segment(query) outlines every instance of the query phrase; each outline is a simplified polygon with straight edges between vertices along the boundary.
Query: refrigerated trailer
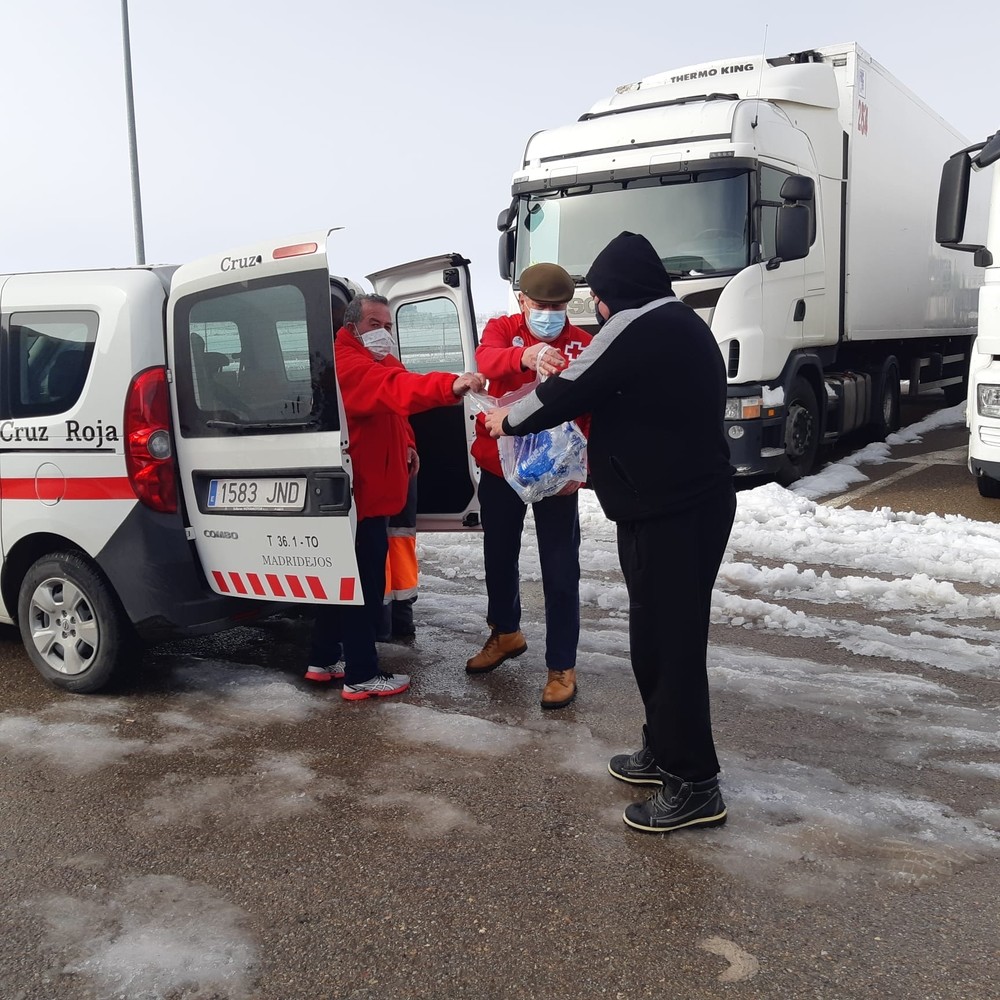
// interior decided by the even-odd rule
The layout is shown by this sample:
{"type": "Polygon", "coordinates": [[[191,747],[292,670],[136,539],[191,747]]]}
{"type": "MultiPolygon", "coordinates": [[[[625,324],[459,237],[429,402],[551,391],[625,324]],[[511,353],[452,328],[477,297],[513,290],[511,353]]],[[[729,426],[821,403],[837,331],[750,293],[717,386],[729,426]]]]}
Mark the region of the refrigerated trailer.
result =
{"type": "Polygon", "coordinates": [[[981,496],[1000,499],[1000,131],[983,141],[960,150],[948,159],[942,171],[938,205],[937,240],[948,249],[971,252],[973,264],[984,269],[985,282],[979,293],[978,332],[973,349],[969,380],[966,414],[969,437],[968,468],[975,478],[981,496]],[[970,183],[973,170],[991,175],[986,243],[964,243],[970,195],[970,183]]]}
{"type": "MultiPolygon", "coordinates": [[[[585,275],[597,252],[622,230],[644,233],[658,250],[678,296],[710,324],[726,363],[729,383],[725,426],[737,475],[771,474],[787,484],[812,470],[821,446],[865,427],[881,438],[899,426],[901,379],[911,392],[940,388],[950,403],[964,398],[979,279],[971,263],[941,250],[934,238],[934,201],[941,161],[964,140],[959,134],[853,42],[770,58],[755,56],[722,60],[660,73],[620,88],[573,123],[532,134],[512,182],[512,202],[498,217],[500,273],[516,293],[522,269],[535,262],[556,261],[574,275],[578,291],[569,306],[570,320],[586,327],[595,323],[585,275]]],[[[664,392],[681,377],[682,371],[664,373],[664,392]]]]}

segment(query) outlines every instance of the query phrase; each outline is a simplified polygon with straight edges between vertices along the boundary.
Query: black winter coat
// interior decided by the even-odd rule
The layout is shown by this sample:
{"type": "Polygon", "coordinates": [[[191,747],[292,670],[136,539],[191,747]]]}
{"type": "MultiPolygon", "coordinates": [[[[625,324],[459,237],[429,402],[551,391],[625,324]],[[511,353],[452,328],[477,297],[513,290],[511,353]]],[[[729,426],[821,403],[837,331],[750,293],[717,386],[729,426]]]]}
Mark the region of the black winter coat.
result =
{"type": "Polygon", "coordinates": [[[711,492],[732,487],[732,470],[723,425],[726,394],[726,374],[721,352],[708,326],[690,309],[672,296],[668,275],[646,238],[624,233],[601,252],[587,276],[591,288],[616,311],[592,342],[559,376],[546,379],[535,392],[513,406],[504,423],[504,431],[517,435],[540,431],[588,411],[591,415],[588,453],[592,485],[606,515],[613,521],[641,520],[683,510],[711,492]]]}

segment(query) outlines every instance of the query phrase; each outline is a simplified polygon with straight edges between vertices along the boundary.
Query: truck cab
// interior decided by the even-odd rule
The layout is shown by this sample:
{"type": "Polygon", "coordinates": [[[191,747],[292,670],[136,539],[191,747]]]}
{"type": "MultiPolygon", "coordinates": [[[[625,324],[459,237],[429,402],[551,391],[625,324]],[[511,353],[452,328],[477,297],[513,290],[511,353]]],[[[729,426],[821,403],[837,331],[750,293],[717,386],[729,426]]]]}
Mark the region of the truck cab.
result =
{"type": "Polygon", "coordinates": [[[716,61],[657,74],[624,86],[571,124],[532,135],[512,181],[512,202],[498,217],[500,273],[516,291],[520,272],[531,263],[554,260],[575,276],[579,291],[568,307],[571,321],[587,326],[594,322],[585,275],[596,254],[623,229],[644,234],[657,249],[679,298],[702,316],[715,333],[729,379],[726,431],[737,475],[770,474],[787,483],[811,471],[822,444],[867,426],[883,437],[899,425],[900,379],[953,392],[963,388],[970,338],[969,302],[947,292],[964,284],[955,261],[948,261],[933,241],[926,192],[938,169],[923,148],[945,149],[956,134],[854,43],[764,59],[758,56],[716,61]],[[914,276],[932,283],[933,302],[913,288],[914,276]]]}
{"type": "Polygon", "coordinates": [[[943,166],[939,193],[936,238],[945,248],[971,254],[974,264],[984,271],[984,283],[979,292],[978,328],[970,369],[966,415],[969,432],[968,466],[983,497],[1000,499],[1000,131],[985,140],[962,149],[949,158],[943,166]],[[988,218],[985,243],[964,243],[973,171],[990,177],[988,218]]]}

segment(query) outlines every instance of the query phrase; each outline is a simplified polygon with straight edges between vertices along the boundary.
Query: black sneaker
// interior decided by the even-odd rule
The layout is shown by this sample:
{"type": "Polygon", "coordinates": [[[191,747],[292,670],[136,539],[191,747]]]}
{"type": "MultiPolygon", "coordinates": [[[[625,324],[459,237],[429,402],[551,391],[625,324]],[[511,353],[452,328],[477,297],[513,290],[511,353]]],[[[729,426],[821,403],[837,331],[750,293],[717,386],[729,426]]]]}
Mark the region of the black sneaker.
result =
{"type": "Polygon", "coordinates": [[[634,784],[662,786],[663,782],[651,751],[648,746],[646,725],[642,729],[642,748],[630,754],[621,754],[613,756],[609,761],[608,768],[610,774],[622,781],[634,784]]]}
{"type": "Polygon", "coordinates": [[[717,826],[726,822],[727,812],[716,777],[700,782],[687,782],[661,771],[664,786],[645,801],[628,805],[623,814],[624,822],[632,828],[648,833],[666,833],[692,826],[717,826]]]}

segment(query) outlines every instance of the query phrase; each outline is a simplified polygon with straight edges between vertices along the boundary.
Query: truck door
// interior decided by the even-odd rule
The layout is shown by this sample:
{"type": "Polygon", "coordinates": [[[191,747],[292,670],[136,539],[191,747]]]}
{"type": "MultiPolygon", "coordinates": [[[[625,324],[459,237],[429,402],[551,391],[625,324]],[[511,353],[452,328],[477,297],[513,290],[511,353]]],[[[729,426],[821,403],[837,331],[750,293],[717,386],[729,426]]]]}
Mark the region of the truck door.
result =
{"type": "MultiPolygon", "coordinates": [[[[447,371],[458,374],[475,370],[476,329],[468,267],[469,261],[455,253],[413,262],[367,275],[377,293],[388,298],[400,361],[413,372],[447,371]]],[[[474,437],[474,414],[467,400],[462,405],[437,408],[411,417],[420,459],[418,482],[418,530],[445,530],[478,528],[477,469],[469,451],[474,437]]]]}
{"type": "Polygon", "coordinates": [[[342,458],[342,430],[347,431],[334,370],[330,280],[324,231],[291,243],[264,242],[182,266],[173,274],[167,312],[168,355],[176,448],[189,533],[211,586],[220,593],[262,600],[313,603],[363,603],[354,550],[354,516],[350,477],[342,458]]]}

